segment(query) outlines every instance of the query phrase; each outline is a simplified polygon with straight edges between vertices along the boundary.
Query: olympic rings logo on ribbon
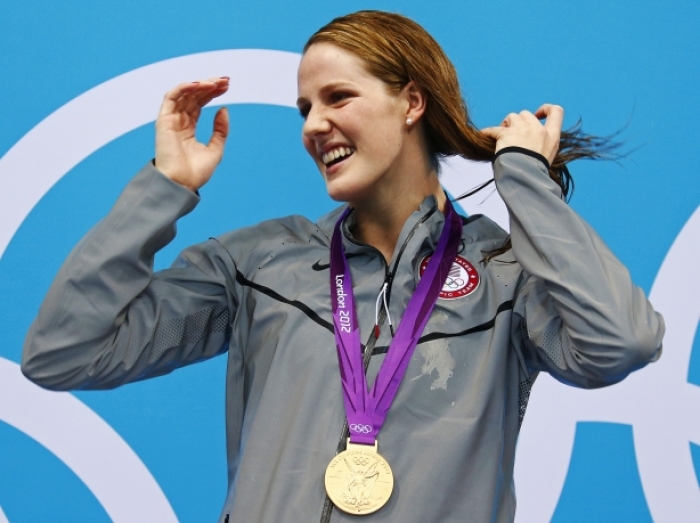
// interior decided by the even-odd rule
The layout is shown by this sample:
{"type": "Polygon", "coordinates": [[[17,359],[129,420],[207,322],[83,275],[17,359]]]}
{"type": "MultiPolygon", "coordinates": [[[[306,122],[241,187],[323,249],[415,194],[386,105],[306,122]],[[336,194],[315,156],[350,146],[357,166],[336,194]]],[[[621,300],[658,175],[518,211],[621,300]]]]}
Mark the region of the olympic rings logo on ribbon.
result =
{"type": "Polygon", "coordinates": [[[349,425],[349,427],[351,431],[363,434],[368,434],[372,432],[373,431],[373,427],[369,425],[363,424],[356,424],[354,423],[349,425]]]}

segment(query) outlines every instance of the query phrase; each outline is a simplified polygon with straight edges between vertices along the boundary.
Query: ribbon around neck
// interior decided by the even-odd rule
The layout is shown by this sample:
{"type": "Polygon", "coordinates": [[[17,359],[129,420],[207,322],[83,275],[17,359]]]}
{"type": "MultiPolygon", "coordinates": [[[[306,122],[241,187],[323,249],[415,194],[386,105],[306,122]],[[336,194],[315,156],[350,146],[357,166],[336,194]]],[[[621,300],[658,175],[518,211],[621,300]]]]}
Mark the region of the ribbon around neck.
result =
{"type": "Polygon", "coordinates": [[[360,335],[350,270],[343,248],[341,226],[351,210],[347,208],[336,222],[331,242],[330,265],[330,285],[335,336],[344,403],[352,443],[373,445],[390,409],[418,341],[425,327],[457,254],[462,234],[462,223],[448,199],[445,204],[445,220],[437,246],[409,302],[371,390],[368,389],[362,362],[360,335]]]}

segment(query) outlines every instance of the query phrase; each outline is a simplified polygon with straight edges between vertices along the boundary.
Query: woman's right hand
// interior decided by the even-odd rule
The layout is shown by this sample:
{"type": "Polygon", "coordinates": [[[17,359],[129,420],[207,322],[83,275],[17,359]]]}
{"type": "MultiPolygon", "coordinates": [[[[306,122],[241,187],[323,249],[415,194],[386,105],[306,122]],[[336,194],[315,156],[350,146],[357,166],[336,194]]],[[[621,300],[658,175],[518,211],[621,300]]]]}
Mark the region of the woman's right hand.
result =
{"type": "Polygon", "coordinates": [[[156,123],[155,167],[167,177],[195,192],[208,181],[222,158],[224,146],[229,129],[228,113],[225,107],[220,108],[215,115],[212,135],[208,144],[197,142],[195,134],[196,127],[202,108],[213,99],[227,91],[229,84],[228,77],[224,77],[203,81],[180,84],[165,95],[156,123]]]}

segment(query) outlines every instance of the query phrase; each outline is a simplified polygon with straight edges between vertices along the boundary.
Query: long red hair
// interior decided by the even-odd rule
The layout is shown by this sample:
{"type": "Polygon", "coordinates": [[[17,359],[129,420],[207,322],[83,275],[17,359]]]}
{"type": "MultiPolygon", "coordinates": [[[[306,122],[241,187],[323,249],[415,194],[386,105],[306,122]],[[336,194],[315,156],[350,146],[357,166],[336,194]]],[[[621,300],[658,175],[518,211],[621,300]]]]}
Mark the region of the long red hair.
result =
{"type": "MultiPolygon", "coordinates": [[[[324,42],[338,46],[356,55],[364,61],[369,72],[384,82],[388,88],[397,92],[412,81],[422,89],[428,99],[423,123],[428,149],[437,167],[439,158],[458,155],[474,161],[492,161],[496,145],[495,140],[482,134],[472,122],[466,105],[462,97],[455,68],[437,41],[419,24],[399,14],[367,10],[336,18],[313,34],[304,46],[304,52],[313,44],[324,42]]],[[[570,195],[573,184],[566,163],[579,158],[599,159],[615,158],[614,150],[618,145],[606,137],[591,136],[581,132],[580,122],[570,130],[562,132],[559,150],[549,170],[550,176],[561,188],[564,196],[570,195]]],[[[508,250],[508,243],[498,253],[508,250]]]]}

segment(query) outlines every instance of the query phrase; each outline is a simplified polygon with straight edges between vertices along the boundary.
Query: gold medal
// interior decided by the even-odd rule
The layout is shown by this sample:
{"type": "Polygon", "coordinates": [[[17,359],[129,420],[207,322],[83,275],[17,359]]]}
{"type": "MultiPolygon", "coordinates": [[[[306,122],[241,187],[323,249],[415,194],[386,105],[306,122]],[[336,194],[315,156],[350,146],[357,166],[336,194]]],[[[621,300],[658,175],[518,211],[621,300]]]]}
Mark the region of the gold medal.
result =
{"type": "Polygon", "coordinates": [[[388,463],[377,451],[377,444],[373,445],[351,444],[348,439],[347,449],[336,456],[329,464],[325,474],[325,486],[328,496],[337,508],[350,514],[357,515],[363,515],[372,513],[378,510],[386,504],[392,493],[394,481],[393,474],[388,463]]]}

